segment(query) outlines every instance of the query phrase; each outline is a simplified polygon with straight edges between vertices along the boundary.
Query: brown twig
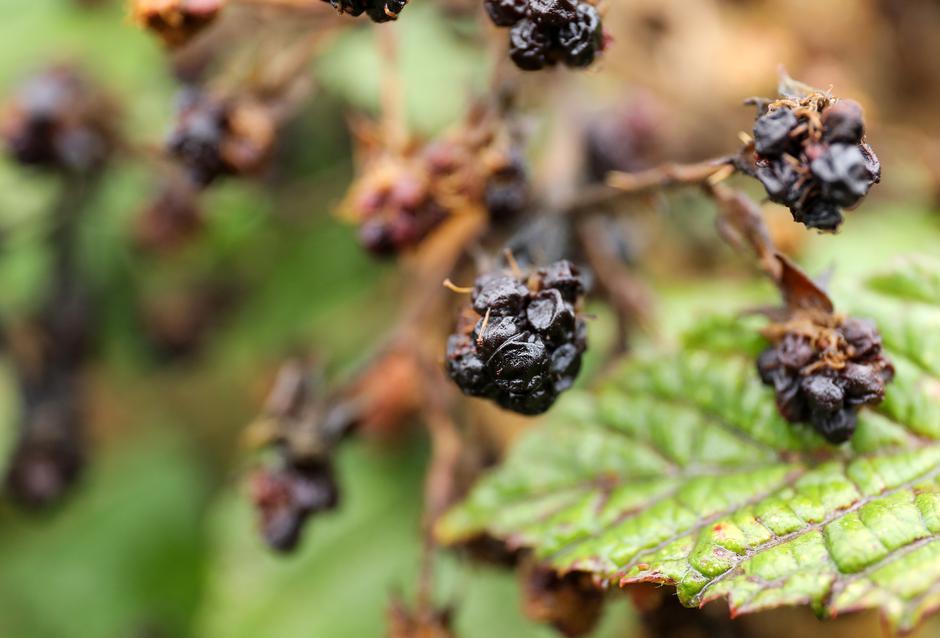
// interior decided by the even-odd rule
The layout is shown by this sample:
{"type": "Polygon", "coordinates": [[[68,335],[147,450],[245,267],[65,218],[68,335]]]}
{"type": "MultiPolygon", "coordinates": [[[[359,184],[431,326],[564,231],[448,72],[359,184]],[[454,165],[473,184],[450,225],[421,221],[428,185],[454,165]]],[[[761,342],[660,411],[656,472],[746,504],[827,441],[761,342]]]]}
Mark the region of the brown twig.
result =
{"type": "Polygon", "coordinates": [[[634,173],[613,172],[608,175],[607,184],[615,189],[628,193],[641,194],[656,190],[661,190],[677,186],[699,185],[708,182],[717,176],[727,177],[734,173],[734,163],[735,156],[726,156],[693,164],[679,164],[669,163],[647,170],[634,173]]]}

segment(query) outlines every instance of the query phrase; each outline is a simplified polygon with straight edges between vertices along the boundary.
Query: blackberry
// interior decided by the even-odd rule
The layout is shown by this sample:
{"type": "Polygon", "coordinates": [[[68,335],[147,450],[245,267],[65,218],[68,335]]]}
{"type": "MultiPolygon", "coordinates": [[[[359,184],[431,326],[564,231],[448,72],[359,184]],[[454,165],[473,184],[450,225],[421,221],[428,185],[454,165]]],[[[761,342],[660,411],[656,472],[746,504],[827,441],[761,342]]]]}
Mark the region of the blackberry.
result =
{"type": "Polygon", "coordinates": [[[526,0],[484,0],[484,9],[491,20],[496,26],[503,27],[510,27],[527,15],[529,2],[526,0]]]}
{"type": "Polygon", "coordinates": [[[530,201],[530,189],[528,171],[523,157],[518,153],[512,153],[505,166],[500,168],[490,175],[487,181],[484,193],[484,202],[490,217],[493,221],[500,222],[510,220],[519,216],[526,210],[530,201]]]}
{"type": "Polygon", "coordinates": [[[526,415],[542,414],[553,405],[559,394],[572,386],[580,370],[582,356],[587,346],[585,321],[576,312],[584,292],[584,283],[576,267],[564,260],[540,270],[531,278],[499,272],[478,277],[471,294],[472,315],[475,319],[448,339],[446,365],[449,376],[466,395],[491,399],[504,408],[526,415]]]}
{"type": "Polygon", "coordinates": [[[492,22],[498,26],[510,28],[509,39],[510,57],[521,70],[536,71],[562,62],[571,67],[585,67],[590,65],[603,48],[604,40],[600,15],[592,4],[578,0],[484,0],[484,7],[492,22]]]}
{"type": "Polygon", "coordinates": [[[261,470],[252,477],[252,498],[259,513],[261,527],[264,539],[272,549],[284,552],[292,551],[298,545],[306,522],[311,515],[334,508],[338,505],[339,494],[331,466],[325,462],[308,462],[304,463],[288,463],[282,468],[261,470]]]}
{"type": "Polygon", "coordinates": [[[882,351],[881,338],[873,323],[853,318],[844,319],[830,315],[814,315],[807,311],[800,311],[789,323],[772,326],[768,333],[774,343],[760,355],[757,362],[758,372],[763,383],[774,388],[778,411],[789,422],[808,422],[830,443],[842,443],[849,439],[855,431],[858,410],[863,406],[879,404],[883,399],[886,385],[893,378],[894,368],[882,351]]]}
{"type": "Polygon", "coordinates": [[[860,105],[850,101],[836,101],[827,95],[816,93],[798,100],[785,98],[770,104],[762,103],[762,112],[754,123],[754,156],[741,162],[739,167],[763,183],[770,200],[788,207],[795,220],[809,227],[834,232],[843,222],[842,209],[854,207],[865,197],[872,186],[880,181],[880,163],[871,148],[864,141],[864,125],[860,105]]]}
{"type": "Polygon", "coordinates": [[[23,420],[19,439],[12,455],[5,479],[5,488],[12,498],[25,507],[32,509],[44,509],[60,501],[63,496],[81,477],[85,462],[82,415],[79,394],[71,376],[49,368],[41,374],[41,378],[26,381],[22,390],[23,400],[23,420]]]}
{"type": "Polygon", "coordinates": [[[530,19],[523,19],[516,23],[510,30],[510,56],[513,61],[521,70],[536,71],[555,64],[555,60],[551,56],[554,44],[551,32],[545,30],[534,21],[530,19]]]}
{"type": "Polygon", "coordinates": [[[182,163],[192,181],[199,186],[207,186],[223,175],[243,175],[256,172],[263,166],[271,152],[274,140],[274,123],[267,111],[253,103],[216,98],[200,92],[191,92],[184,95],[181,102],[176,125],[166,141],[167,151],[182,163]]]}
{"type": "Polygon", "coordinates": [[[373,22],[380,23],[395,20],[406,5],[409,0],[324,0],[340,13],[357,17],[365,13],[373,22]]]}
{"type": "Polygon", "coordinates": [[[582,2],[577,8],[575,16],[560,27],[558,34],[558,42],[564,54],[564,63],[571,67],[585,67],[591,65],[602,46],[602,37],[601,20],[597,10],[591,5],[582,2]]]}

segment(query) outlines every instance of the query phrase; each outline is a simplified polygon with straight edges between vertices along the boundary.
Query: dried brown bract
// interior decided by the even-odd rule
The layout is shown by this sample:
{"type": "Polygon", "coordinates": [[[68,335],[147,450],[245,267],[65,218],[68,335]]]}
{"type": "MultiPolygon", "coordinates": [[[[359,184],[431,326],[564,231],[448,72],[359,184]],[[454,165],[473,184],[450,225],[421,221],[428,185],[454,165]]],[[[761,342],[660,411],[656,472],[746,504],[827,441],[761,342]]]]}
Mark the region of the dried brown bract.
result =
{"type": "Polygon", "coordinates": [[[168,46],[173,47],[184,45],[213,22],[226,5],[226,0],[133,0],[130,7],[132,19],[144,28],[153,32],[168,46]]]}

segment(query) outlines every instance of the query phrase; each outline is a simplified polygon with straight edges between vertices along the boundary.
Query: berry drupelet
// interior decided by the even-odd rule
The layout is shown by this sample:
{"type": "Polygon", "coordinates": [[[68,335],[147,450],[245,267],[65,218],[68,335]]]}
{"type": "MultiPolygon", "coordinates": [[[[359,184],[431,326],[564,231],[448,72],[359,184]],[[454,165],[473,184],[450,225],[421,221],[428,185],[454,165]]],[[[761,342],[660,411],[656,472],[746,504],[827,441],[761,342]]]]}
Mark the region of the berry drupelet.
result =
{"type": "Polygon", "coordinates": [[[880,163],[870,146],[864,140],[864,124],[860,105],[848,100],[837,100],[825,94],[814,93],[801,99],[785,98],[769,103],[760,103],[760,113],[754,125],[753,155],[741,163],[742,170],[756,177],[764,186],[771,201],[788,206],[795,220],[809,227],[827,231],[835,231],[843,221],[842,209],[857,206],[872,186],[880,181],[880,163]]]}
{"type": "Polygon", "coordinates": [[[758,357],[757,366],[762,382],[774,388],[779,412],[789,422],[808,422],[830,443],[846,442],[855,431],[858,410],[863,406],[876,405],[883,400],[886,385],[893,378],[894,369],[882,350],[881,337],[873,323],[859,319],[800,311],[785,324],[774,324],[766,332],[773,344],[758,357]]]}
{"type": "Polygon", "coordinates": [[[542,414],[553,405],[560,393],[571,387],[580,369],[582,356],[587,346],[585,321],[576,312],[584,293],[584,281],[577,268],[567,261],[560,261],[537,271],[533,277],[522,277],[502,272],[485,274],[477,279],[471,294],[471,309],[467,309],[456,334],[451,336],[447,346],[446,365],[449,376],[467,395],[491,399],[506,409],[528,415],[542,414]]]}
{"type": "Polygon", "coordinates": [[[604,46],[603,30],[600,16],[593,4],[577,0],[485,0],[484,9],[496,27],[509,28],[510,56],[515,64],[522,70],[535,71],[561,63],[571,67],[585,67],[590,65],[604,46]]]}

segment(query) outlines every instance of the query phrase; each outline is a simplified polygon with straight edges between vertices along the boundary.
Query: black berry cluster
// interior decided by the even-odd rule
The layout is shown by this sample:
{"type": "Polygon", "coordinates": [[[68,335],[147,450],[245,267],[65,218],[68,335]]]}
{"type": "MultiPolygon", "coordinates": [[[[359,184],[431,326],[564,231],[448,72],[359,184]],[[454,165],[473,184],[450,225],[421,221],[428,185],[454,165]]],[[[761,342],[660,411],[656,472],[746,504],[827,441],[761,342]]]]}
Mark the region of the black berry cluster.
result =
{"type": "Polygon", "coordinates": [[[317,513],[334,509],[338,505],[339,493],[331,465],[327,462],[287,462],[282,467],[260,470],[253,475],[251,487],[253,500],[260,513],[260,523],[264,539],[272,549],[280,551],[291,551],[298,545],[307,519],[317,513]]]}
{"type": "Polygon", "coordinates": [[[355,16],[359,16],[364,13],[374,22],[379,23],[395,20],[407,4],[409,0],[324,0],[340,13],[355,16]]]}
{"type": "Polygon", "coordinates": [[[604,46],[604,38],[601,18],[596,8],[590,3],[580,0],[484,0],[484,8],[492,21],[496,26],[509,28],[510,55],[515,64],[523,70],[534,71],[561,63],[571,67],[585,67],[591,65],[604,46]]]}
{"type": "Polygon", "coordinates": [[[113,107],[98,89],[74,69],[67,67],[53,67],[28,79],[8,105],[2,122],[2,134],[9,152],[15,160],[23,164],[72,173],[87,173],[101,168],[112,153],[116,136],[112,126],[113,107]]]}
{"type": "Polygon", "coordinates": [[[884,399],[885,386],[894,377],[893,367],[883,352],[880,334],[871,322],[853,318],[843,319],[829,316],[823,320],[798,319],[772,332],[773,345],[760,355],[757,365],[762,382],[774,388],[778,408],[782,416],[790,422],[808,422],[831,443],[841,443],[849,439],[855,431],[858,410],[864,405],[876,405],[884,399]]]}
{"type": "Polygon", "coordinates": [[[843,221],[842,210],[856,205],[865,197],[872,185],[880,181],[880,163],[870,146],[864,140],[864,126],[861,107],[850,100],[835,100],[824,95],[817,94],[800,100],[784,99],[761,105],[761,111],[754,125],[754,158],[749,170],[764,186],[770,199],[789,208],[795,220],[809,227],[829,231],[836,230],[843,221]]]}
{"type": "Polygon", "coordinates": [[[256,172],[264,165],[272,150],[275,133],[275,125],[268,111],[261,106],[249,101],[216,98],[197,90],[186,91],[181,100],[176,124],[166,142],[167,151],[181,163],[194,183],[203,187],[223,175],[244,175],[256,172]]]}
{"type": "Polygon", "coordinates": [[[491,399],[506,409],[528,415],[542,414],[553,405],[560,393],[572,386],[580,369],[582,357],[587,345],[585,321],[577,313],[585,288],[584,280],[575,266],[565,260],[539,270],[530,279],[502,272],[483,275],[476,280],[471,296],[472,312],[468,310],[457,332],[449,338],[446,356],[447,373],[466,395],[491,399]]]}

